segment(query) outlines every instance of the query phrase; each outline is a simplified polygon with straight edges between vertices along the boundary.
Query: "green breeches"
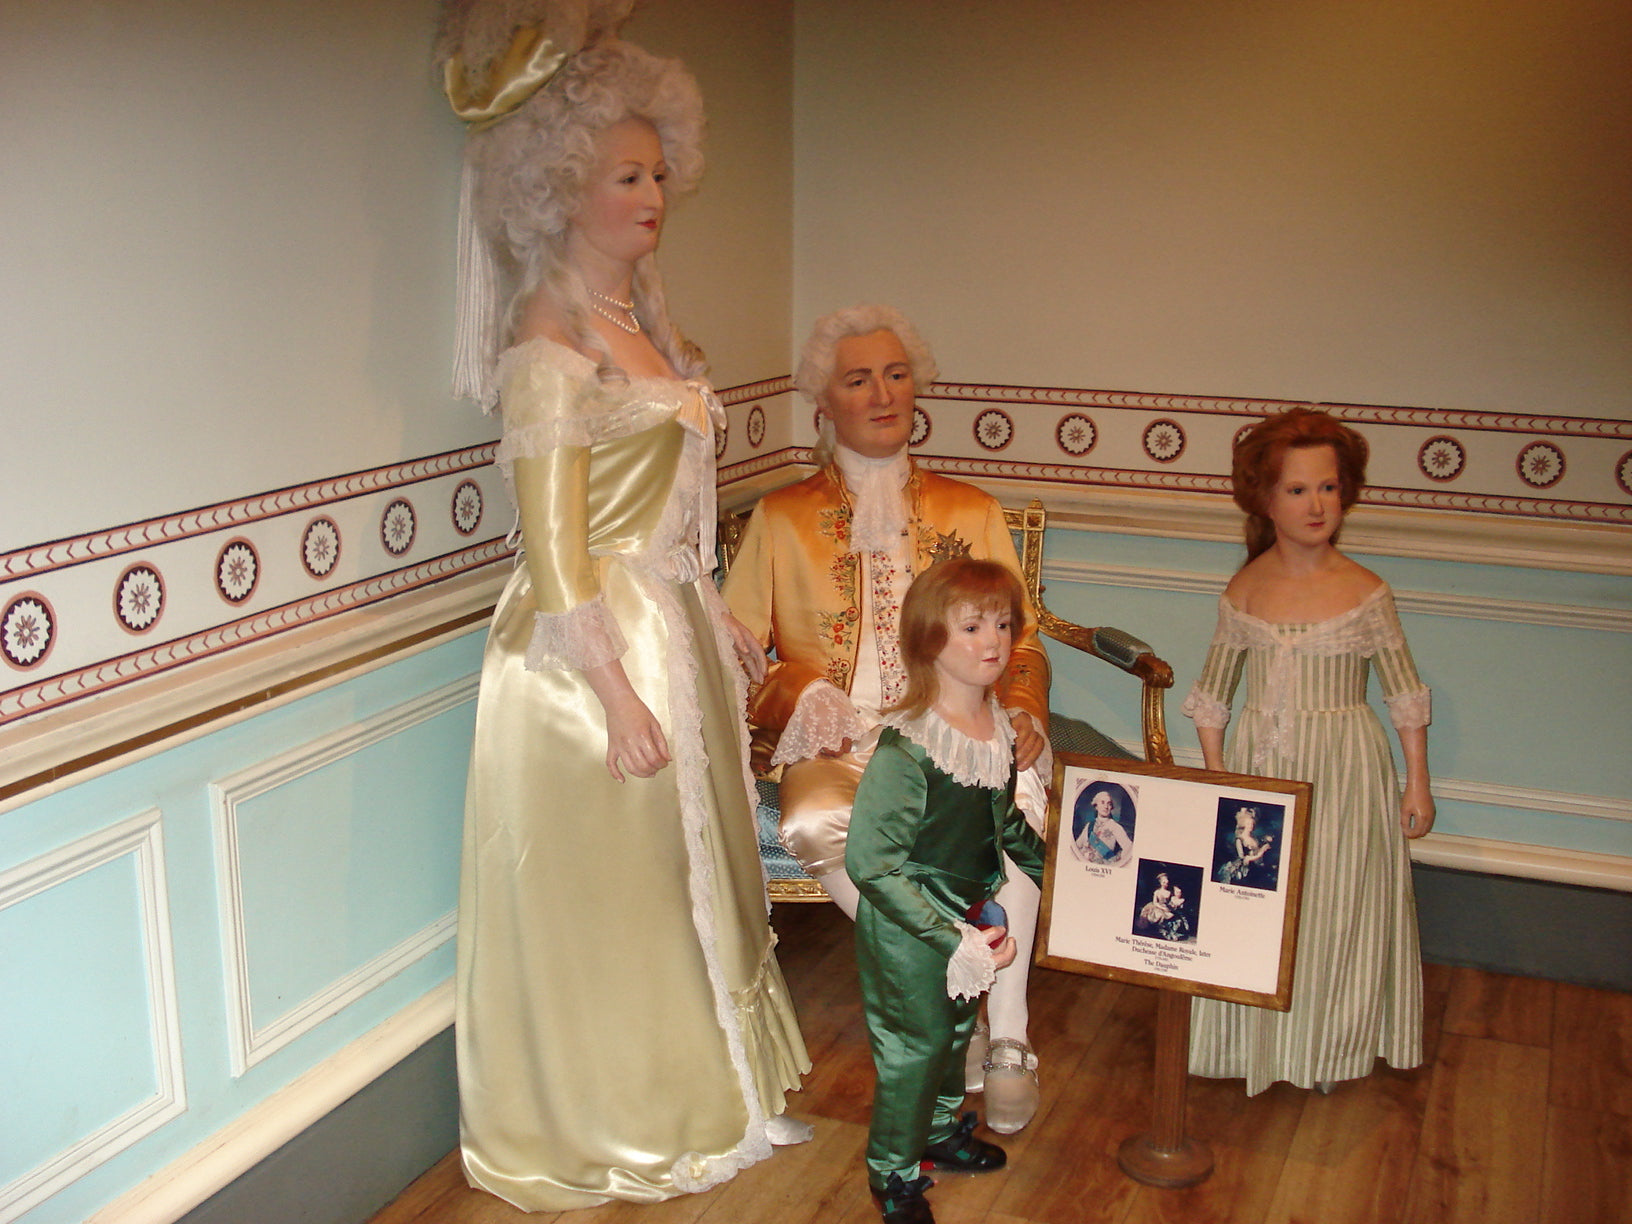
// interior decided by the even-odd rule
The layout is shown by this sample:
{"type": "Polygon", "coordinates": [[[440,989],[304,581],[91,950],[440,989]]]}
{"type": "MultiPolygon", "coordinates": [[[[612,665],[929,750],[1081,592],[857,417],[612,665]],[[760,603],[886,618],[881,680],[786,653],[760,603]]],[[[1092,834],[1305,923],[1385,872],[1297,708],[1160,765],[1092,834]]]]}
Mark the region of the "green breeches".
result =
{"type": "Polygon", "coordinates": [[[865,1016],[877,1078],[866,1158],[870,1184],[882,1189],[892,1171],[908,1181],[918,1176],[920,1158],[930,1143],[945,1138],[955,1129],[965,1095],[964,1056],[978,1014],[978,999],[954,1000],[946,995],[947,958],[879,914],[864,898],[856,919],[857,961],[865,1016]]]}

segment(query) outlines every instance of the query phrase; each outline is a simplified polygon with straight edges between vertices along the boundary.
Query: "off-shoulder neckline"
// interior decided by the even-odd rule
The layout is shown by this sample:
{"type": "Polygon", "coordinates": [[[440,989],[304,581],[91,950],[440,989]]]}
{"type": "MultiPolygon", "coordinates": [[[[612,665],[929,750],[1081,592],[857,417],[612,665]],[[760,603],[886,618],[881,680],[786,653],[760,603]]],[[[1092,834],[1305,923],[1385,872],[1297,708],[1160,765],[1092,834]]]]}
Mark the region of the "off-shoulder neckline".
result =
{"type": "Polygon", "coordinates": [[[1380,599],[1390,589],[1387,581],[1382,581],[1353,606],[1322,621],[1302,621],[1284,622],[1270,621],[1246,612],[1231,602],[1226,594],[1221,594],[1220,603],[1236,617],[1274,630],[1318,627],[1332,624],[1358,615],[1373,602],[1380,599]]]}

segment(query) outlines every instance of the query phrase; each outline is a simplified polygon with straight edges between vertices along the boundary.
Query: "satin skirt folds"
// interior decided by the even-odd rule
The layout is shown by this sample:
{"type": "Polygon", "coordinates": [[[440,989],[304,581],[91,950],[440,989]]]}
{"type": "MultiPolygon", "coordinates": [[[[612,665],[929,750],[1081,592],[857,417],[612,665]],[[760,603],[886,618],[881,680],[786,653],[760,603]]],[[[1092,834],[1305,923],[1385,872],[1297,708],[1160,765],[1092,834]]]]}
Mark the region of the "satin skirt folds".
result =
{"type": "Polygon", "coordinates": [[[616,1199],[655,1201],[717,1182],[768,1153],[762,1125],[809,1064],[773,952],[756,841],[744,787],[734,698],[718,663],[716,637],[694,586],[664,585],[655,598],[630,571],[608,564],[602,587],[630,645],[623,662],[632,683],[665,727],[675,761],[652,778],[614,782],[605,768],[605,725],[599,704],[577,671],[526,671],[523,662],[534,619],[527,572],[516,570],[495,614],[484,663],[467,797],[458,939],[458,1045],[462,1146],[467,1179],[528,1211],[555,1211],[616,1199]],[[679,763],[687,752],[696,789],[684,795],[679,763]]]}

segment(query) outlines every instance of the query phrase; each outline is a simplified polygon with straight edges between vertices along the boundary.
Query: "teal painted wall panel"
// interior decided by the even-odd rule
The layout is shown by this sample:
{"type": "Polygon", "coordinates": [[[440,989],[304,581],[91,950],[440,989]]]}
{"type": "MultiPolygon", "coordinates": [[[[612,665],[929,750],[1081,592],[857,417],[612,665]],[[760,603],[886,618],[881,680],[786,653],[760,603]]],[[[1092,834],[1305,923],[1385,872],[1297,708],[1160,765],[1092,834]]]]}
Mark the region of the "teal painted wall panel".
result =
{"type": "MultiPolygon", "coordinates": [[[[485,632],[476,632],[18,808],[0,818],[0,871],[23,864],[150,808],[159,808],[187,1100],[186,1111],[21,1217],[24,1224],[80,1219],[205,1141],[237,1117],[447,979],[453,970],[453,943],[445,943],[235,1078],[232,1072],[220,893],[210,784],[322,737],[336,734],[478,672],[485,632]]],[[[345,972],[452,907],[457,888],[458,846],[474,704],[468,701],[359,750],[355,759],[300,788],[304,835],[280,843],[272,836],[248,858],[250,882],[284,882],[256,899],[252,924],[264,933],[287,920],[291,937],[276,939],[271,960],[249,962],[259,971],[274,963],[292,992],[345,972]],[[341,846],[343,871],[330,858],[341,846]],[[322,884],[303,892],[301,878],[322,884]]],[[[110,1105],[81,1088],[82,1065],[98,1066],[95,1048],[74,1035],[22,1069],[21,1090],[0,1092],[0,1112],[11,1126],[12,1102],[83,1099],[104,1114],[110,1105]]],[[[84,1001],[85,1022],[96,1041],[147,1042],[145,997],[136,1010],[127,985],[84,1001]]],[[[67,960],[51,971],[49,933],[62,915],[21,909],[0,946],[40,947],[52,991],[68,991],[79,970],[67,960]]],[[[113,912],[94,914],[81,907],[75,930],[120,931],[113,912]]]]}
{"type": "Polygon", "coordinates": [[[463,812],[464,777],[456,746],[470,744],[475,702],[415,725],[237,806],[237,819],[254,1018],[259,1026],[449,913],[456,906],[460,826],[449,814],[463,812]]]}
{"type": "Polygon", "coordinates": [[[0,1184],[6,1184],[152,1097],[160,1090],[154,1072],[152,1015],[141,898],[130,854],[88,869],[0,911],[0,1086],[0,1184]],[[52,1068],[50,1078],[40,1075],[40,1068],[52,1068]]]}
{"type": "Polygon", "coordinates": [[[1632,634],[1415,615],[1405,625],[1423,672],[1435,689],[1434,739],[1454,744],[1456,775],[1504,785],[1542,787],[1550,790],[1632,796],[1632,634]]]}

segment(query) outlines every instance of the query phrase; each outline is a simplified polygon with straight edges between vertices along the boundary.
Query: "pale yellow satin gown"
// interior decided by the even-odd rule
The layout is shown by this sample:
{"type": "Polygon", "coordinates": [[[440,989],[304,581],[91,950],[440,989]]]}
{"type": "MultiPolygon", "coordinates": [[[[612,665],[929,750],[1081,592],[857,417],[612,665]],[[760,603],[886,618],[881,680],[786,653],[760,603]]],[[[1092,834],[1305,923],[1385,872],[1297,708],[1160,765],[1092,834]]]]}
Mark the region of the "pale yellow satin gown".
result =
{"type": "Polygon", "coordinates": [[[773,949],[749,796],[741,678],[718,617],[723,606],[699,560],[699,526],[713,523],[713,394],[699,384],[644,379],[604,388],[586,358],[538,339],[508,352],[499,370],[506,424],[499,455],[518,499],[527,554],[499,601],[486,649],[468,788],[459,916],[457,1029],[463,1162],[469,1181],[528,1211],[557,1211],[615,1199],[650,1201],[708,1188],[771,1153],[764,1126],[810,1066],[773,949]],[[614,782],[606,768],[603,711],[576,666],[592,665],[619,635],[628,679],[663,725],[673,762],[652,778],[614,782]]]}

